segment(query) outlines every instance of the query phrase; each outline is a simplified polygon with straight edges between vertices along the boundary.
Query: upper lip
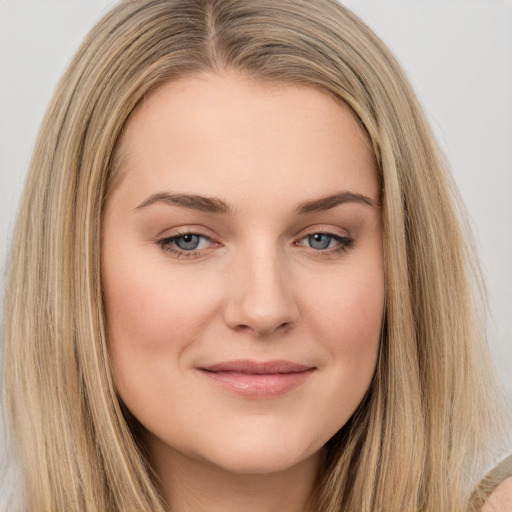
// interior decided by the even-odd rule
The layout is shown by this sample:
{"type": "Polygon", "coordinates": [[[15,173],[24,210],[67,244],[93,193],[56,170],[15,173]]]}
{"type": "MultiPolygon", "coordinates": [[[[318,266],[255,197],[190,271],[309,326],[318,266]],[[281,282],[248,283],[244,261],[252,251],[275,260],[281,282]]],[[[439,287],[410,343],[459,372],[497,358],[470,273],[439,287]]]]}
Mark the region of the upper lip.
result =
{"type": "Polygon", "coordinates": [[[199,369],[212,372],[226,372],[253,375],[277,374],[298,373],[314,369],[314,367],[285,360],[276,360],[259,362],[250,360],[240,359],[242,360],[225,361],[202,367],[199,369]]]}

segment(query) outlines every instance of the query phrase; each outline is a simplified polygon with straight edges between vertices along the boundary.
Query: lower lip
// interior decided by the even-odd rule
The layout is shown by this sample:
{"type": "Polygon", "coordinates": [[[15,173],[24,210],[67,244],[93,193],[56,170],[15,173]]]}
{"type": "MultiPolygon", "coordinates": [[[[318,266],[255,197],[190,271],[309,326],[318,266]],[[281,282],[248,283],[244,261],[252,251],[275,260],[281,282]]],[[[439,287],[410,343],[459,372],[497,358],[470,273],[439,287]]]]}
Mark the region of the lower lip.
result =
{"type": "Polygon", "coordinates": [[[268,374],[248,374],[229,372],[213,372],[205,370],[200,370],[201,373],[220,387],[237,395],[249,398],[262,399],[275,397],[283,395],[302,385],[313,373],[314,368],[300,372],[268,374]]]}

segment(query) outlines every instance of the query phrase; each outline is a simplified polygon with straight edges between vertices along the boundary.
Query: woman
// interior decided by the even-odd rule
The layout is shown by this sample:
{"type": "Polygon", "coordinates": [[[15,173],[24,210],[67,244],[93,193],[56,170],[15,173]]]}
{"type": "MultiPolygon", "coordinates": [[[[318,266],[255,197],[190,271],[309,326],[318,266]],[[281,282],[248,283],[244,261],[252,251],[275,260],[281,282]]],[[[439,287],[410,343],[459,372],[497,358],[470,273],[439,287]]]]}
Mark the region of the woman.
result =
{"type": "Polygon", "coordinates": [[[27,182],[13,244],[6,301],[4,384],[8,425],[22,464],[27,510],[333,510],[410,511],[469,510],[481,508],[485,493],[474,490],[498,434],[499,408],[479,314],[477,265],[467,244],[453,190],[428,127],[404,74],[376,36],[346,9],[332,1],[301,2],[141,0],[120,3],[92,30],[62,79],[43,124],[27,182]]]}

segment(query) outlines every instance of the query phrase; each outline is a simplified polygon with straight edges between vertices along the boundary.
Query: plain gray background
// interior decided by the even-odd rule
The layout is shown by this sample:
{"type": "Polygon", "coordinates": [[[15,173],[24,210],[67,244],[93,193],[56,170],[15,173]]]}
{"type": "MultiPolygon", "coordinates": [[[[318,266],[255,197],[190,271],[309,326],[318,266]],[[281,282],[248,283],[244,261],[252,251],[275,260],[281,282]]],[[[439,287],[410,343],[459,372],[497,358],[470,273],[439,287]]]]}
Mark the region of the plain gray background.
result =
{"type": "MultiPolygon", "coordinates": [[[[492,317],[488,320],[492,353],[509,395],[512,395],[512,59],[512,0],[348,0],[343,2],[359,14],[393,50],[407,71],[424,106],[443,149],[452,165],[453,172],[469,211],[489,290],[492,317]]],[[[0,265],[3,276],[8,242],[25,174],[40,121],[57,81],[88,29],[115,2],[108,0],[0,0],[0,265]]]]}

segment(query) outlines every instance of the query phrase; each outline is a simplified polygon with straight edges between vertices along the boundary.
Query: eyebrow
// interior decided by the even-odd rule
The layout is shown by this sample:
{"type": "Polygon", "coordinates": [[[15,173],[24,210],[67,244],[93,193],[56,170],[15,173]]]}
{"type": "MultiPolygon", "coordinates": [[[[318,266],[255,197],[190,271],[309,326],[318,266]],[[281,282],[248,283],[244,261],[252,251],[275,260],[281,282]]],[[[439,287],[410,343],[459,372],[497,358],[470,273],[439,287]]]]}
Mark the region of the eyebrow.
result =
{"type": "Polygon", "coordinates": [[[207,197],[191,194],[173,194],[165,192],[160,192],[150,196],[135,208],[137,209],[141,209],[157,203],[163,203],[172,206],[176,206],[211,213],[220,213],[225,214],[232,213],[232,208],[225,202],[217,198],[207,197]]]}
{"type": "Polygon", "coordinates": [[[357,203],[374,207],[379,207],[378,203],[367,196],[361,194],[348,191],[343,192],[324,197],[299,204],[296,210],[296,214],[303,214],[326,211],[344,203],[357,203]]]}
{"type": "MultiPolygon", "coordinates": [[[[154,204],[161,203],[172,206],[176,206],[200,211],[210,213],[230,214],[234,212],[234,209],[221,199],[191,194],[176,194],[165,192],[160,192],[151,195],[136,207],[136,210],[142,209],[154,204]]],[[[361,194],[348,191],[339,193],[301,203],[296,207],[295,212],[298,214],[305,214],[326,211],[344,203],[357,203],[370,206],[379,207],[378,203],[373,200],[369,197],[361,194]]]]}

